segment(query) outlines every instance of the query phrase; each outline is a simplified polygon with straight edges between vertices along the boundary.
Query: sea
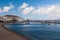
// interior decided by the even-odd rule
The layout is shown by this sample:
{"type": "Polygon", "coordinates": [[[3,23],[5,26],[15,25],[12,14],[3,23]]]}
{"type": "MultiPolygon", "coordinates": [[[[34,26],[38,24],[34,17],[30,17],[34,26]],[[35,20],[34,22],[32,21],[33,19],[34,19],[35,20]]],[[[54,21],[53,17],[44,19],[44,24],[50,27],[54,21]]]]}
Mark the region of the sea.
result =
{"type": "Polygon", "coordinates": [[[48,25],[44,24],[46,25],[40,24],[18,24],[14,23],[16,24],[9,24],[5,25],[5,29],[6,28],[19,34],[21,34],[27,37],[27,38],[31,38],[31,40],[60,40],[60,24],[54,25],[48,25]]]}

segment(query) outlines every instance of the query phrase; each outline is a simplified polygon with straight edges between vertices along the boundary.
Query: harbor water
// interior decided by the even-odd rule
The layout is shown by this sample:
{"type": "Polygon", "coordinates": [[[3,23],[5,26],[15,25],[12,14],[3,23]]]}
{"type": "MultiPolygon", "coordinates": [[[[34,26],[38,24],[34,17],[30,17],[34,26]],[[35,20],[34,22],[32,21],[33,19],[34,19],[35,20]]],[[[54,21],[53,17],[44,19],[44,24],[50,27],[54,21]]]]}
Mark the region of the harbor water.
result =
{"type": "Polygon", "coordinates": [[[29,38],[31,38],[31,40],[60,40],[60,25],[46,25],[34,24],[25,24],[27,25],[21,24],[9,24],[4,26],[6,27],[6,28],[19,34],[21,34],[29,38]]]}

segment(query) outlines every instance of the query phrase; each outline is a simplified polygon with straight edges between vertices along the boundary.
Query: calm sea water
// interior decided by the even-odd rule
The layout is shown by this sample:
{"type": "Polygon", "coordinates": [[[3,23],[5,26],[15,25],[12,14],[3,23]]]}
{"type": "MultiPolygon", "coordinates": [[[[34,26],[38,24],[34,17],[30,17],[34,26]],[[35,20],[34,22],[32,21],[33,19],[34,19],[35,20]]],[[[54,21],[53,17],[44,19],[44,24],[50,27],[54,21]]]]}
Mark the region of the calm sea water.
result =
{"type": "Polygon", "coordinates": [[[10,25],[6,25],[4,26],[10,30],[23,35],[27,37],[32,39],[33,40],[60,40],[60,25],[41,25],[37,24],[39,25],[35,24],[28,24],[24,25],[16,24],[8,24],[10,25]]]}

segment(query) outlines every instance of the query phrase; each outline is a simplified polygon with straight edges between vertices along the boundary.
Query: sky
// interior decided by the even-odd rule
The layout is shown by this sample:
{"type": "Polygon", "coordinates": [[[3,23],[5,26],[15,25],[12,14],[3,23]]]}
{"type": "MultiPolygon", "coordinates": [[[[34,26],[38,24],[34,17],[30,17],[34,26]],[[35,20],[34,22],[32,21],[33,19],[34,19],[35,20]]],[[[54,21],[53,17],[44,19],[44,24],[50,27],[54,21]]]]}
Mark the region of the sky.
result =
{"type": "Polygon", "coordinates": [[[59,16],[60,18],[60,0],[0,0],[0,16],[9,15],[15,15],[21,17],[25,19],[38,20],[60,20],[59,16]]]}

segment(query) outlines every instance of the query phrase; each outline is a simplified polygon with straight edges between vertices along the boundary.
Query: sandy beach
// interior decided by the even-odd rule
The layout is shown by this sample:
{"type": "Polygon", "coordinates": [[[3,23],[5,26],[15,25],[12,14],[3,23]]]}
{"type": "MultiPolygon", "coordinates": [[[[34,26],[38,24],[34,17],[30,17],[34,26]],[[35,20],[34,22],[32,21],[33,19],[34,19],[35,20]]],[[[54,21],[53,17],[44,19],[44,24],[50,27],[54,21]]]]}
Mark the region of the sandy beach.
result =
{"type": "Polygon", "coordinates": [[[0,26],[0,40],[31,40],[21,35],[19,35],[13,32],[9,31],[6,29],[1,25],[0,26]]]}

